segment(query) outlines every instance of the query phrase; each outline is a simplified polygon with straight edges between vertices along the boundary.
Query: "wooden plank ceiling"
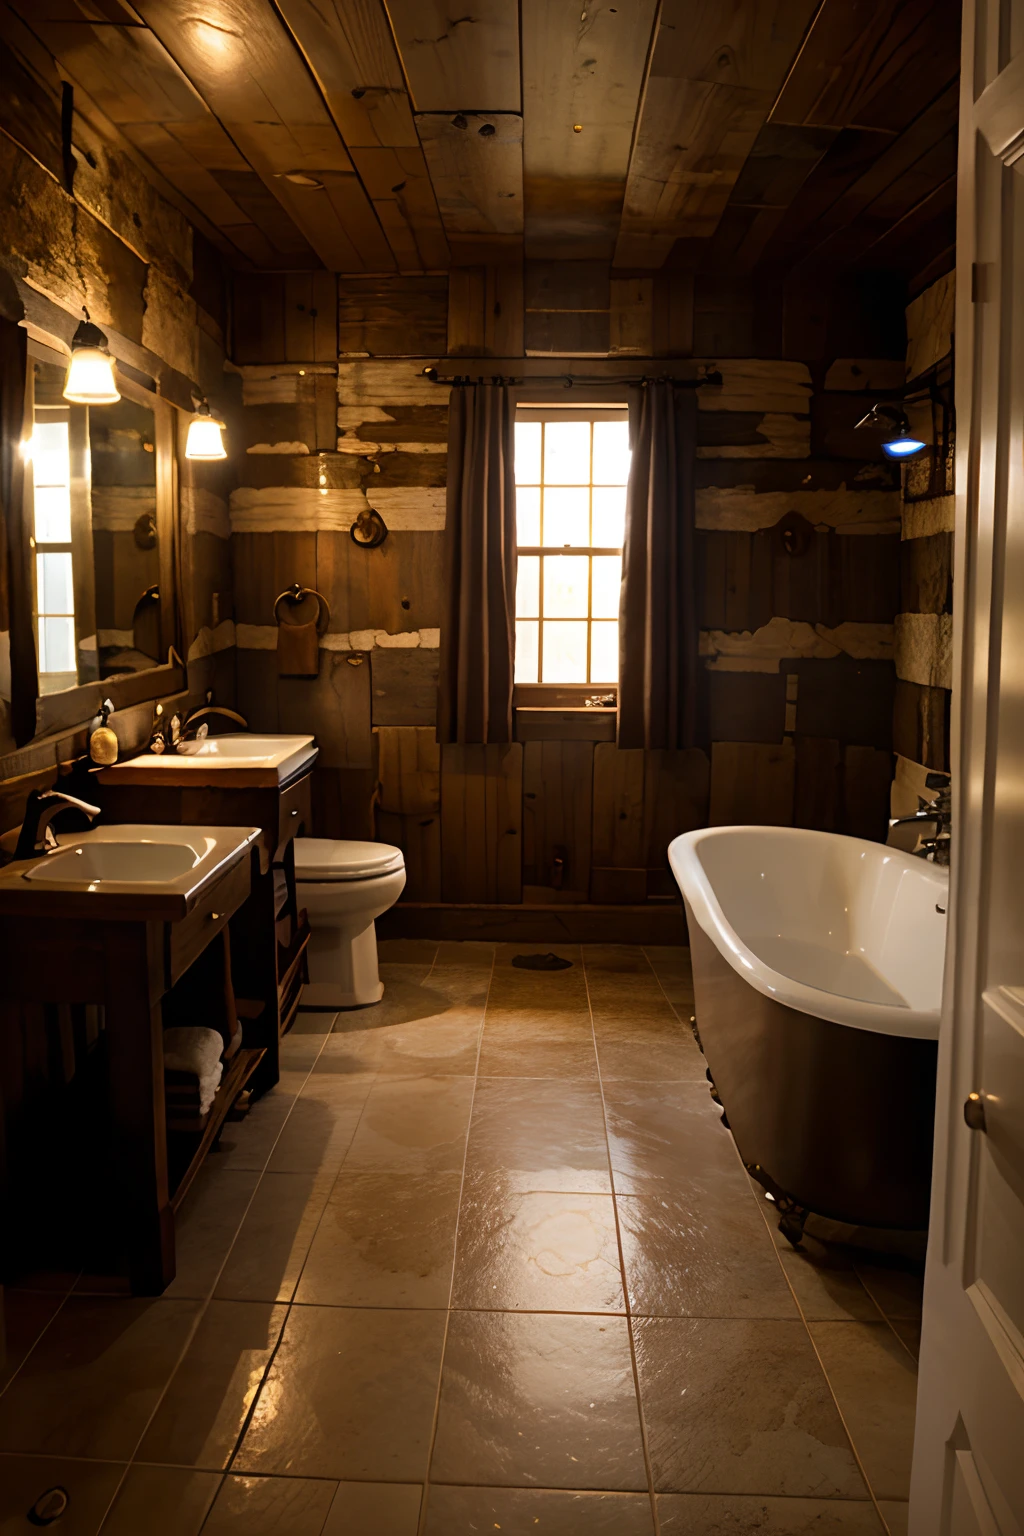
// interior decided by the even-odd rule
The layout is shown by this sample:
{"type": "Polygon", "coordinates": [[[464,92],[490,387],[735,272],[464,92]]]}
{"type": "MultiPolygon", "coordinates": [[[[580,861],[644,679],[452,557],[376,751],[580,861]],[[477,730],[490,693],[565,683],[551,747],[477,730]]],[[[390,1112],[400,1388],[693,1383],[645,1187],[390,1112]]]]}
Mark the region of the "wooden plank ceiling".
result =
{"type": "Polygon", "coordinates": [[[15,16],[55,58],[62,74],[101,111],[241,267],[266,270],[324,268],[344,273],[441,272],[454,265],[527,259],[609,262],[623,275],[669,268],[739,273],[764,270],[802,279],[849,269],[919,271],[926,243],[937,256],[951,241],[955,191],[959,0],[661,0],[473,0],[205,0],[0,0],[3,37],[14,38],[15,16]]]}

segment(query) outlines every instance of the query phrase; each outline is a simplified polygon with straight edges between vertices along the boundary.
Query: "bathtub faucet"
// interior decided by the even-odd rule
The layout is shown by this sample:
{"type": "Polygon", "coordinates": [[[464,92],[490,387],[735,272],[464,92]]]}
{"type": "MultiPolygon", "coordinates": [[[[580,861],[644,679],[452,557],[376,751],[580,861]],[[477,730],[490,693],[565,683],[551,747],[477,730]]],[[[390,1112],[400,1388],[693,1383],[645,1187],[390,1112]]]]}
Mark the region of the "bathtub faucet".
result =
{"type": "Polygon", "coordinates": [[[935,829],[932,836],[921,840],[916,853],[941,866],[948,866],[950,861],[951,823],[951,783],[948,775],[940,772],[929,772],[926,776],[926,788],[936,791],[934,798],[930,801],[919,797],[919,809],[913,815],[892,819],[889,823],[890,828],[906,825],[931,825],[935,829]]]}

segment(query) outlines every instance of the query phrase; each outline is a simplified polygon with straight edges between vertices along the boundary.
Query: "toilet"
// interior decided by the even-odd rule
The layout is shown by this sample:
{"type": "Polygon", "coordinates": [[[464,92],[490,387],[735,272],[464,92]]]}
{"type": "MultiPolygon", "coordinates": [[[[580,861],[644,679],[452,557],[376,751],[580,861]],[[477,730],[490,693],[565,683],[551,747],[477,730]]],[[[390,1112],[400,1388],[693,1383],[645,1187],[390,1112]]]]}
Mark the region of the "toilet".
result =
{"type": "Polygon", "coordinates": [[[402,850],[384,843],[298,838],[293,842],[298,905],[307,911],[311,932],[308,949],[309,983],[303,988],[302,1007],[339,1008],[364,1006],[378,1002],[384,990],[379,977],[374,919],[395,904],[407,881],[402,850]]]}

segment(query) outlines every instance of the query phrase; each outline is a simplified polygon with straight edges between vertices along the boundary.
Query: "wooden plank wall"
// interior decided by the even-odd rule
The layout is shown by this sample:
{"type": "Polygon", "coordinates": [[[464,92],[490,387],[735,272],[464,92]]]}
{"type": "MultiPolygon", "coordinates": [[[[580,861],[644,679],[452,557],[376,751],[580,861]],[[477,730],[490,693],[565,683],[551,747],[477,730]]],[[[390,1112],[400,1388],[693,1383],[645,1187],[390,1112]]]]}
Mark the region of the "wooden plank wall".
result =
{"type": "MultiPolygon", "coordinates": [[[[903,467],[900,563],[900,602],[895,624],[895,659],[894,744],[898,757],[891,799],[892,815],[912,814],[916,810],[927,770],[949,770],[949,740],[952,675],[952,622],[954,498],[953,437],[943,434],[942,408],[926,405],[913,410],[913,424],[929,441],[929,450],[903,467]]],[[[920,292],[907,308],[907,381],[911,394],[933,381],[940,396],[951,399],[955,272],[951,271],[920,292]]]]}
{"type": "Polygon", "coordinates": [[[708,823],[768,821],[883,835],[892,770],[893,628],[900,592],[900,484],[875,439],[853,428],[878,393],[902,386],[903,358],[812,358],[810,362],[752,355],[748,309],[733,326],[721,293],[679,275],[633,281],[591,261],[454,268],[447,278],[339,279],[337,355],[325,355],[323,287],[313,329],[289,310],[311,299],[284,279],[243,279],[244,362],[240,363],[243,454],[230,510],[240,706],[255,728],[314,730],[321,744],[315,804],[322,836],[377,836],[404,848],[409,874],[405,900],[449,903],[623,903],[673,898],[665,848],[677,832],[708,823]],[[446,464],[447,390],[424,377],[424,366],[464,354],[651,355],[653,339],[679,356],[714,332],[723,384],[699,393],[697,512],[702,637],[702,747],[679,753],[621,752],[583,724],[541,741],[526,726],[510,748],[438,748],[434,740],[446,464]],[[277,677],[272,607],[276,594],[297,579],[322,591],[332,611],[315,682],[277,677]],[[380,508],[392,532],[380,550],[358,549],[347,530],[366,504],[380,508]],[[289,340],[296,325],[316,354],[303,359],[289,340]]]}

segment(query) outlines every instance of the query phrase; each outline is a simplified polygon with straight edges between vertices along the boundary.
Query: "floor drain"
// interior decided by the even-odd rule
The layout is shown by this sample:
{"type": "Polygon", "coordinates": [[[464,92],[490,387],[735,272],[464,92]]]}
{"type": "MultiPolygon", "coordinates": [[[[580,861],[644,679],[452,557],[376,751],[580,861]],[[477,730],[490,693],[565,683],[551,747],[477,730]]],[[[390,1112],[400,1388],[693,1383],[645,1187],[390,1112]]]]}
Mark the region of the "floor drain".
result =
{"type": "Polygon", "coordinates": [[[68,1509],[70,1501],[68,1493],[63,1487],[55,1486],[44,1492],[36,1501],[28,1512],[27,1518],[30,1524],[41,1527],[50,1525],[61,1519],[68,1509]]]}
{"type": "Polygon", "coordinates": [[[557,971],[572,968],[572,961],[551,953],[541,955],[520,955],[513,957],[511,963],[514,967],[532,970],[547,971],[557,971]]]}

